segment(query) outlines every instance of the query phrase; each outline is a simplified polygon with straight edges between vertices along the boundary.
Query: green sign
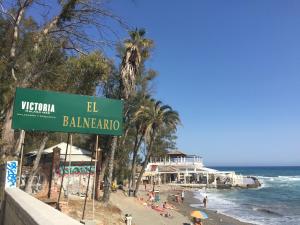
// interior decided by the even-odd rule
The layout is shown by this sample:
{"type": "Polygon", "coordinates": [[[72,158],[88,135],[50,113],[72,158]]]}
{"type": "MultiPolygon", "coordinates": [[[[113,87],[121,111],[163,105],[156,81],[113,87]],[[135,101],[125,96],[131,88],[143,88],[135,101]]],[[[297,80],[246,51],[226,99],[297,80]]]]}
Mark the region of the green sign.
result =
{"type": "Polygon", "coordinates": [[[123,101],[118,100],[88,96],[70,94],[38,90],[22,88],[17,88],[15,99],[12,125],[13,129],[19,129],[35,131],[49,131],[60,132],[83,133],[103,134],[119,136],[123,134],[123,101]]]}

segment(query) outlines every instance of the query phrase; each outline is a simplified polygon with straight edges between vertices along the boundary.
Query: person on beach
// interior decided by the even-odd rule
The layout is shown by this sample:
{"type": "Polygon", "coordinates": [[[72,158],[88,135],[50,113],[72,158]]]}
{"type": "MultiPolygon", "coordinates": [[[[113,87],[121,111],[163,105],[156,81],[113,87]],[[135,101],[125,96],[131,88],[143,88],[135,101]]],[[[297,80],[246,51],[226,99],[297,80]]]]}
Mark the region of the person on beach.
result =
{"type": "Polygon", "coordinates": [[[203,225],[202,221],[200,221],[202,220],[198,218],[194,218],[194,220],[193,225],[203,225]]]}
{"type": "Polygon", "coordinates": [[[207,207],[208,197],[206,195],[203,200],[204,209],[205,208],[207,207]]]}
{"type": "Polygon", "coordinates": [[[163,208],[165,208],[166,210],[167,206],[167,202],[164,202],[163,204],[163,208]]]}
{"type": "Polygon", "coordinates": [[[129,214],[125,214],[125,221],[126,225],[131,225],[132,223],[132,216],[129,214]]]}
{"type": "Polygon", "coordinates": [[[185,195],[184,190],[182,190],[181,195],[181,199],[182,203],[183,203],[185,195]]]}
{"type": "Polygon", "coordinates": [[[154,197],[154,193],[152,192],[150,192],[149,195],[149,199],[147,200],[151,203],[153,203],[155,199],[154,197]]]}
{"type": "Polygon", "coordinates": [[[169,204],[165,201],[163,204],[163,208],[168,209],[175,210],[176,209],[173,205],[169,204]]]}
{"type": "Polygon", "coordinates": [[[181,193],[177,193],[177,195],[175,195],[175,199],[177,203],[180,203],[180,199],[179,194],[181,193]]]}

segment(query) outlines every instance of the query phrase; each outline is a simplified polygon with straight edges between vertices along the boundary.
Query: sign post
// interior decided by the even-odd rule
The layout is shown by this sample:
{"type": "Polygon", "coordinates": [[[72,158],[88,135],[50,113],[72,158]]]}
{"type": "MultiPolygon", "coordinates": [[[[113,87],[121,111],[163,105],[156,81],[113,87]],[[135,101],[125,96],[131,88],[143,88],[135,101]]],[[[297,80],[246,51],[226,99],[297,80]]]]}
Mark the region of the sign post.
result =
{"type": "MultiPolygon", "coordinates": [[[[71,133],[99,134],[106,135],[121,136],[123,133],[123,101],[119,100],[80,95],[69,94],[56,92],[37,90],[25,88],[17,88],[15,97],[12,124],[12,129],[19,129],[33,131],[60,132],[68,133],[67,149],[63,166],[63,171],[60,190],[56,206],[59,210],[59,203],[65,170],[66,159],[68,150],[70,132],[71,133]]],[[[90,178],[91,168],[90,164],[88,181],[82,219],[84,218],[84,214],[90,178]]],[[[71,159],[69,159],[69,172],[70,174],[71,163],[71,159]]],[[[91,157],[91,165],[92,163],[92,155],[91,157]]],[[[70,158],[71,151],[69,155],[70,158]]]]}

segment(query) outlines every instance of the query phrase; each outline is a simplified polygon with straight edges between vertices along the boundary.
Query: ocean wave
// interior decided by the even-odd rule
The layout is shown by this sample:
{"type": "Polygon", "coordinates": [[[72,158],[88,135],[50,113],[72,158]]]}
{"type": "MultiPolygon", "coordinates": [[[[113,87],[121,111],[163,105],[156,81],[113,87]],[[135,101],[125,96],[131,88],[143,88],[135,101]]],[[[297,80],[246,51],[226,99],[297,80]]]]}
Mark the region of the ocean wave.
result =
{"type": "Polygon", "coordinates": [[[225,215],[233,217],[243,222],[251,223],[261,225],[280,225],[284,224],[295,225],[300,225],[300,217],[292,214],[286,215],[284,212],[289,209],[289,207],[285,209],[283,205],[265,205],[258,202],[255,203],[249,199],[241,200],[241,195],[239,195],[240,192],[236,191],[226,192],[214,189],[208,189],[206,192],[202,191],[198,191],[194,192],[194,198],[197,199],[195,203],[191,205],[192,207],[199,208],[203,207],[202,201],[204,196],[207,195],[208,197],[208,209],[216,211],[225,215]],[[199,204],[197,204],[197,200],[199,200],[199,204]]]}
{"type": "Polygon", "coordinates": [[[203,207],[203,204],[190,204],[190,206],[194,208],[198,208],[203,207]]]}
{"type": "Polygon", "coordinates": [[[203,207],[203,198],[207,196],[208,200],[208,208],[214,209],[217,208],[225,208],[223,209],[232,208],[238,207],[240,206],[233,201],[236,199],[232,199],[232,197],[229,199],[224,197],[224,193],[229,193],[233,190],[223,190],[221,191],[217,189],[207,189],[207,191],[198,191],[194,192],[194,198],[198,200],[199,200],[199,205],[200,203],[203,207]]]}
{"type": "Polygon", "coordinates": [[[269,215],[272,215],[280,217],[283,216],[283,215],[275,211],[270,209],[264,208],[253,207],[252,209],[255,211],[261,212],[269,215]]]}
{"type": "Polygon", "coordinates": [[[239,215],[239,213],[236,213],[238,208],[240,208],[240,205],[234,202],[224,198],[219,192],[218,190],[214,189],[208,189],[206,192],[202,191],[197,191],[193,192],[194,198],[197,200],[195,201],[199,200],[200,204],[195,203],[189,205],[194,208],[199,208],[203,207],[202,201],[205,196],[209,197],[208,198],[208,207],[206,207],[210,210],[216,211],[217,213],[221,213],[228,216],[233,217],[237,219],[242,222],[255,224],[260,225],[266,225],[264,224],[259,222],[255,222],[249,217],[248,219],[247,213],[244,215],[239,215]]]}
{"type": "MultiPolygon", "coordinates": [[[[247,223],[258,225],[270,225],[268,224],[263,221],[259,221],[255,220],[250,216],[247,214],[245,214],[242,216],[236,214],[224,212],[221,212],[222,214],[236,219],[242,222],[247,223]]],[[[275,225],[274,223],[273,225],[275,225]]]]}
{"type": "Polygon", "coordinates": [[[296,175],[298,176],[258,176],[252,175],[258,178],[259,179],[271,179],[269,180],[284,179],[299,180],[300,180],[300,176],[296,175]]]}
{"type": "Polygon", "coordinates": [[[300,184],[300,176],[275,176],[271,177],[267,176],[257,176],[258,180],[260,181],[262,185],[261,188],[266,188],[274,185],[289,186],[297,184],[296,185],[300,184]]]}
{"type": "Polygon", "coordinates": [[[278,176],[278,178],[285,180],[294,181],[300,181],[300,176],[278,176]]]}

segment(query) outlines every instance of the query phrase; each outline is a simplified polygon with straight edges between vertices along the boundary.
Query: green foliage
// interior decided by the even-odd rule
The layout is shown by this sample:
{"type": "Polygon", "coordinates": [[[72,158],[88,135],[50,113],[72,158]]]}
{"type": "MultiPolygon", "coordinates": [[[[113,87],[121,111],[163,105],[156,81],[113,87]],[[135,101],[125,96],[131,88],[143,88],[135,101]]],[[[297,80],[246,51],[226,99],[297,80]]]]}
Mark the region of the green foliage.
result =
{"type": "MultiPolygon", "coordinates": [[[[61,21],[70,21],[74,15],[73,11],[75,7],[77,2],[80,2],[77,0],[72,0],[63,5],[63,8],[61,14],[61,21]]],[[[60,24],[61,23],[57,24],[60,25],[60,24]]]]}
{"type": "Polygon", "coordinates": [[[136,120],[140,120],[144,122],[146,127],[145,128],[146,138],[147,142],[156,138],[156,136],[160,130],[164,129],[172,131],[172,130],[176,130],[178,124],[180,124],[180,121],[178,113],[171,108],[170,106],[166,105],[162,105],[162,103],[163,102],[152,99],[148,101],[146,105],[141,106],[139,110],[136,112],[135,117],[136,115],[136,120]]]}
{"type": "MultiPolygon", "coordinates": [[[[0,61],[0,90],[1,94],[0,98],[1,102],[0,107],[0,129],[4,120],[6,108],[10,105],[14,95],[15,86],[31,87],[41,89],[88,95],[95,95],[96,86],[105,84],[110,77],[113,70],[113,63],[100,52],[93,52],[87,55],[74,56],[70,56],[67,52],[62,49],[61,40],[50,36],[43,38],[39,46],[35,46],[36,36],[36,32],[38,28],[34,20],[30,17],[22,21],[21,27],[22,27],[17,46],[17,52],[15,62],[15,72],[18,79],[16,82],[11,79],[9,57],[9,45],[11,37],[10,22],[0,17],[0,47],[1,56],[0,61]],[[7,27],[6,31],[2,28],[7,27]]],[[[26,151],[37,149],[40,137],[38,133],[34,132],[28,132],[26,137],[25,144],[26,151]]],[[[67,140],[66,135],[52,133],[50,136],[47,146],[67,140]]],[[[86,139],[79,135],[74,143],[80,146],[85,145],[86,139]]],[[[18,131],[14,134],[18,137],[18,131]]],[[[0,138],[0,147],[2,142],[0,138]]]]}
{"type": "Polygon", "coordinates": [[[168,128],[163,128],[161,129],[160,129],[156,136],[156,138],[153,145],[153,149],[152,156],[155,157],[162,157],[166,156],[167,152],[167,150],[174,149],[176,148],[176,138],[177,140],[176,132],[175,130],[168,128]]]}
{"type": "Polygon", "coordinates": [[[129,32],[130,38],[124,41],[123,46],[123,51],[121,50],[123,52],[121,65],[120,70],[120,86],[121,98],[126,99],[135,94],[136,88],[136,81],[141,75],[144,70],[144,61],[148,59],[150,55],[150,52],[154,45],[153,41],[144,37],[145,35],[145,29],[137,29],[129,32]]]}
{"type": "MultiPolygon", "coordinates": [[[[103,96],[113,98],[124,97],[125,101],[124,115],[125,133],[123,137],[119,138],[114,163],[115,170],[114,176],[121,180],[128,178],[130,174],[130,168],[133,151],[137,151],[136,162],[140,165],[144,157],[141,150],[149,145],[149,141],[153,139],[152,148],[153,155],[162,156],[169,149],[175,147],[176,135],[176,127],[179,122],[178,112],[173,111],[171,107],[163,105],[159,102],[149,99],[152,93],[152,83],[158,73],[150,68],[146,68],[145,63],[150,57],[154,44],[153,40],[146,38],[145,29],[136,29],[129,32],[129,38],[119,45],[117,50],[121,60],[121,65],[116,65],[100,51],[95,51],[85,55],[79,54],[71,55],[64,47],[69,44],[70,37],[64,35],[46,35],[40,40],[40,28],[32,17],[23,18],[20,25],[20,33],[17,42],[16,56],[13,62],[17,80],[13,80],[11,74],[12,63],[9,55],[13,31],[13,27],[10,21],[0,15],[0,106],[0,129],[5,118],[5,112],[13,100],[15,88],[18,86],[86,95],[96,95],[96,90],[100,91],[103,96]],[[141,140],[141,145],[137,145],[135,140],[141,140]]],[[[60,1],[62,8],[57,28],[70,23],[78,13],[78,0],[60,1]]],[[[90,150],[94,148],[95,135],[88,135],[74,134],[73,139],[73,144],[90,150]]],[[[25,140],[25,152],[38,149],[42,135],[37,132],[27,132],[25,140]]],[[[99,141],[103,154],[104,159],[109,156],[111,138],[107,136],[100,136],[99,141]]],[[[51,133],[46,148],[67,140],[67,134],[57,133],[51,133]]],[[[15,137],[19,136],[17,131],[15,137]]],[[[2,142],[0,138],[0,148],[2,142]]]]}
{"type": "Polygon", "coordinates": [[[66,82],[70,87],[70,92],[80,94],[91,95],[95,95],[96,86],[106,83],[109,78],[110,77],[113,65],[112,62],[107,59],[99,52],[95,52],[86,56],[82,56],[78,58],[77,57],[73,57],[68,60],[66,64],[68,74],[66,82]]]}

